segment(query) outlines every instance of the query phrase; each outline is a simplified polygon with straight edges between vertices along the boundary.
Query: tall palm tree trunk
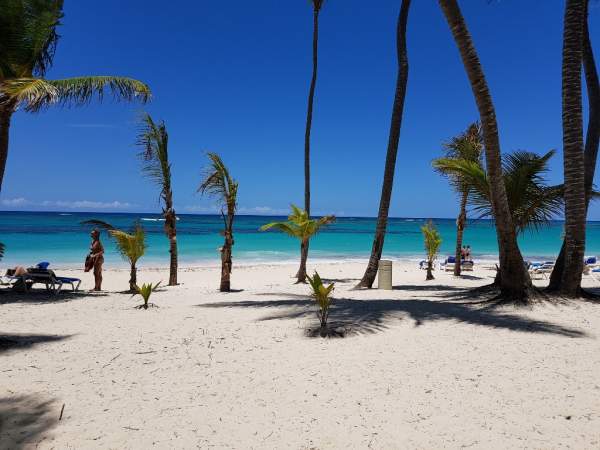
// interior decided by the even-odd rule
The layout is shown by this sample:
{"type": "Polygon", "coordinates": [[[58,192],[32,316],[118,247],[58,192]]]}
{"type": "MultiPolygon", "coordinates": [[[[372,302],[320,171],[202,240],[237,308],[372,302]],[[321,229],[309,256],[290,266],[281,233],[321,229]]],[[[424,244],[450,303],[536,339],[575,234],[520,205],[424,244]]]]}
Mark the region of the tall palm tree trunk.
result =
{"type": "Polygon", "coordinates": [[[167,204],[165,214],[164,212],[165,224],[165,232],[169,240],[170,265],[168,286],[173,286],[177,285],[178,281],[177,273],[178,269],[178,253],[176,231],[176,214],[171,204],[167,204]]]}
{"type": "Polygon", "coordinates": [[[392,112],[389,136],[379,208],[375,232],[370,258],[364,274],[357,287],[371,288],[376,277],[380,258],[382,254],[387,226],[389,210],[393,186],[396,160],[399,142],[409,69],[406,41],[406,31],[410,4],[410,0],[402,0],[400,11],[398,16],[396,37],[397,43],[398,74],[396,83],[395,94],[392,112]]]}
{"type": "Polygon", "coordinates": [[[178,272],[178,254],[177,239],[175,234],[169,237],[170,268],[169,279],[169,286],[176,286],[178,283],[177,270],[178,272]]]}
{"type": "Polygon", "coordinates": [[[583,130],[581,84],[581,67],[583,52],[583,32],[585,5],[586,0],[567,0],[565,12],[563,42],[562,82],[563,159],[565,195],[565,241],[564,264],[560,290],[562,294],[571,297],[576,297],[580,295],[580,290],[583,267],[583,260],[585,249],[585,223],[586,215],[585,176],[583,145],[583,130]]]}
{"type": "Polygon", "coordinates": [[[464,231],[466,220],[466,206],[468,198],[468,191],[462,193],[459,215],[457,219],[457,233],[455,254],[455,258],[454,275],[459,277],[461,274],[462,246],[464,231]]]}
{"type": "MultiPolygon", "coordinates": [[[[600,130],[600,84],[594,56],[589,35],[589,30],[587,20],[585,20],[583,30],[583,62],[588,98],[588,103],[589,115],[584,154],[585,177],[586,209],[588,208],[591,197],[594,177],[599,146],[600,130]]],[[[565,242],[563,241],[559,255],[550,278],[550,282],[548,288],[549,291],[557,291],[561,289],[561,285],[564,268],[565,252],[565,242]]]]}
{"type": "Polygon", "coordinates": [[[0,192],[1,192],[8,154],[9,148],[9,135],[11,118],[14,111],[14,103],[9,102],[0,106],[0,192]]]}
{"type": "MultiPolygon", "coordinates": [[[[296,276],[297,278],[297,283],[305,283],[307,275],[307,267],[306,269],[308,252],[301,252],[301,256],[299,269],[296,276]]],[[[306,240],[301,243],[301,248],[308,248],[308,240],[306,240]]]]}
{"type": "MultiPolygon", "coordinates": [[[[305,133],[304,156],[304,169],[305,175],[304,179],[305,201],[305,209],[310,218],[311,193],[310,188],[310,144],[312,124],[314,99],[316,87],[318,68],[318,49],[319,19],[320,7],[315,6],[313,10],[313,47],[312,58],[313,66],[308,98],[307,115],[305,133]]],[[[307,260],[309,247],[309,242],[301,244],[301,259],[307,260]]],[[[301,276],[300,271],[296,276],[301,276]]]]}
{"type": "Polygon", "coordinates": [[[517,244],[516,233],[509,207],[502,172],[500,146],[495,111],[487,83],[475,48],[460,9],[456,0],[438,0],[443,11],[461,55],[462,60],[470,82],[481,119],[488,177],[490,186],[492,208],[496,224],[500,264],[498,278],[502,297],[506,300],[519,301],[525,301],[532,284],[525,267],[521,253],[517,244]]]}
{"type": "Polygon", "coordinates": [[[224,244],[221,253],[222,264],[220,288],[220,292],[228,292],[231,290],[230,281],[232,269],[232,248],[234,244],[233,235],[233,222],[234,218],[233,214],[229,214],[227,225],[224,231],[224,244]]]}
{"type": "Polygon", "coordinates": [[[131,292],[135,292],[137,287],[137,272],[136,263],[132,263],[131,265],[130,272],[130,278],[129,283],[131,292]]]}

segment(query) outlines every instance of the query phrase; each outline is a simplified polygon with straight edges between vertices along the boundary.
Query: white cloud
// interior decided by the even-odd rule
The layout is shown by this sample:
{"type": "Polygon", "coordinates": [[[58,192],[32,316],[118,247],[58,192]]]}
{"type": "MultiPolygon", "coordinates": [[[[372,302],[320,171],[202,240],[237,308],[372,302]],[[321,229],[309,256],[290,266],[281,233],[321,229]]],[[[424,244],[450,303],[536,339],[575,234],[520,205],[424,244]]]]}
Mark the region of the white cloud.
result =
{"type": "Polygon", "coordinates": [[[87,200],[77,200],[73,201],[57,200],[47,200],[39,202],[27,200],[25,197],[19,197],[18,198],[4,199],[0,201],[0,205],[10,208],[19,208],[36,209],[41,208],[78,210],[76,209],[105,210],[123,210],[136,207],[137,205],[131,203],[118,201],[106,202],[87,200]]]}
{"type": "Polygon", "coordinates": [[[287,215],[289,211],[286,209],[280,209],[274,208],[267,206],[257,206],[253,207],[242,207],[238,208],[238,212],[243,214],[260,215],[287,215]]]}
{"type": "Polygon", "coordinates": [[[17,198],[9,199],[4,199],[0,202],[3,206],[14,207],[25,206],[30,204],[32,202],[30,202],[26,199],[22,197],[17,198]]]}
{"type": "MultiPolygon", "coordinates": [[[[283,209],[277,209],[267,206],[261,206],[249,207],[241,206],[243,207],[238,207],[237,212],[241,214],[254,215],[287,215],[289,210],[283,209]]],[[[220,214],[221,208],[217,205],[205,206],[193,205],[183,206],[182,210],[189,213],[210,214],[220,214]]]]}
{"type": "Polygon", "coordinates": [[[43,201],[40,206],[72,209],[127,209],[137,206],[127,202],[114,201],[112,202],[103,202],[86,200],[70,201],[65,201],[60,200],[56,201],[43,201]]]}

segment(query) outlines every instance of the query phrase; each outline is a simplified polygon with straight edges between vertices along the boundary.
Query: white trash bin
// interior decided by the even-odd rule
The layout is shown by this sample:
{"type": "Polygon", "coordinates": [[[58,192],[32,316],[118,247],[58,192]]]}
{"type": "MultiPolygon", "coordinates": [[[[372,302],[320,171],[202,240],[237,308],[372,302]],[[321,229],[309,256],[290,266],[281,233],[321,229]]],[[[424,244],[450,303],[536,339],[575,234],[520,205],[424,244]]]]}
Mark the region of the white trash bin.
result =
{"type": "Polygon", "coordinates": [[[388,260],[380,260],[378,270],[378,288],[386,290],[392,290],[392,261],[388,260]]]}

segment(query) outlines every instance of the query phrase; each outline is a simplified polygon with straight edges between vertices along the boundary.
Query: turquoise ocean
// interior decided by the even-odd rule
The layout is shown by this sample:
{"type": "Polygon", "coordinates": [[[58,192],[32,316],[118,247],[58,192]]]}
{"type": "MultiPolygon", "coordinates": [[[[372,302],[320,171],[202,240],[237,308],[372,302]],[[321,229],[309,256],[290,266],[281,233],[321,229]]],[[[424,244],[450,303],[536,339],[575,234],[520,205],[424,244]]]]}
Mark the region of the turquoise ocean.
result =
{"type": "MultiPolygon", "coordinates": [[[[82,225],[82,221],[89,219],[100,219],[120,228],[130,227],[135,220],[139,220],[147,232],[148,253],[140,262],[141,267],[168,265],[168,242],[163,232],[163,223],[158,214],[136,213],[71,213],[49,212],[0,212],[0,241],[7,246],[2,264],[3,268],[18,265],[30,266],[40,261],[50,261],[54,267],[81,267],[88,250],[90,226],[82,225]]],[[[299,253],[297,240],[276,232],[259,232],[259,227],[267,222],[286,219],[283,217],[255,216],[237,216],[235,224],[234,262],[253,263],[296,261],[299,253]]],[[[370,252],[375,224],[375,218],[340,217],[335,224],[328,227],[311,242],[311,258],[330,260],[367,259],[370,252]]],[[[222,218],[216,215],[191,215],[181,214],[177,223],[180,262],[184,265],[197,265],[216,264],[219,260],[218,247],[223,243],[219,232],[222,228],[222,218]]],[[[422,259],[424,253],[420,226],[428,219],[422,218],[390,218],[383,256],[392,259],[422,259]]],[[[553,259],[560,250],[563,222],[556,221],[540,230],[527,232],[519,238],[524,257],[531,260],[553,259]]],[[[481,260],[494,260],[497,254],[496,237],[493,222],[489,220],[469,221],[465,234],[464,243],[470,245],[475,258],[481,260]]],[[[453,253],[456,229],[454,219],[433,219],[443,237],[442,256],[453,253]]],[[[600,254],[600,222],[588,222],[586,254],[600,254]]],[[[106,249],[106,266],[125,266],[109,237],[103,231],[102,240],[106,249]]]]}

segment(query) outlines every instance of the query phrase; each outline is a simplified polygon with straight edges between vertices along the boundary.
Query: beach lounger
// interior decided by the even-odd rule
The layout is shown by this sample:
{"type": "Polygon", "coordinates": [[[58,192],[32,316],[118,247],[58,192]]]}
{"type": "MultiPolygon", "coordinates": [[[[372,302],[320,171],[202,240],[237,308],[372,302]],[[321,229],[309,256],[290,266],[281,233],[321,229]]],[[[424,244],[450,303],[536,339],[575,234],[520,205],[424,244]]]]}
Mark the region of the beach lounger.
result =
{"type": "Polygon", "coordinates": [[[461,270],[466,271],[473,271],[474,267],[474,262],[472,261],[462,260],[461,263],[461,270]]]}
{"type": "Polygon", "coordinates": [[[600,265],[596,256],[585,256],[584,261],[584,273],[587,273],[586,274],[595,269],[600,268],[600,265]]]}
{"type": "Polygon", "coordinates": [[[456,259],[454,256],[448,256],[442,265],[443,269],[446,271],[454,271],[454,270],[456,259]]]}
{"type": "Polygon", "coordinates": [[[50,263],[39,263],[36,267],[27,269],[27,273],[21,277],[24,282],[26,292],[35,284],[41,284],[45,285],[46,289],[56,295],[61,291],[63,285],[70,285],[73,291],[77,291],[81,283],[81,280],[77,278],[65,277],[59,277],[51,270],[47,268],[50,263]]]}
{"type": "Polygon", "coordinates": [[[536,262],[530,263],[528,270],[530,275],[532,279],[544,279],[548,278],[548,275],[551,274],[554,268],[554,261],[547,261],[545,262],[536,262]]]}

